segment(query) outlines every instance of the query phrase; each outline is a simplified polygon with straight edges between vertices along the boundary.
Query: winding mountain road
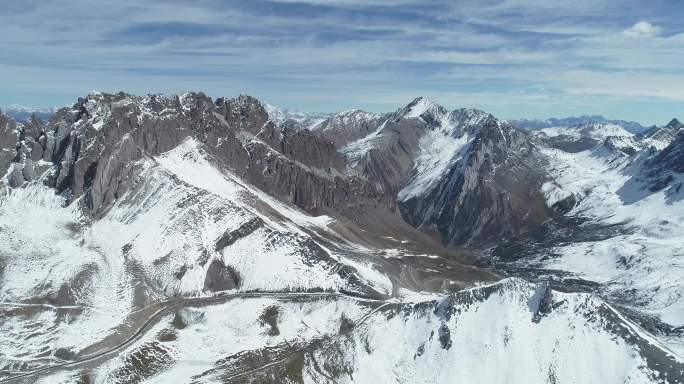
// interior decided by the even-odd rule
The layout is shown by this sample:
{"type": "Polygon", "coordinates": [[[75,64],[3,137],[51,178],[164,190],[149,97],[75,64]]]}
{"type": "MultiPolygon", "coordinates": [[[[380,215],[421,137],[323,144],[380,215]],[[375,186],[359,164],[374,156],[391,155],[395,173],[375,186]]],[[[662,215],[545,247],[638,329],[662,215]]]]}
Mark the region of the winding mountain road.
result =
{"type": "MultiPolygon", "coordinates": [[[[390,303],[390,301],[363,297],[340,292],[246,292],[237,293],[223,293],[208,297],[201,297],[181,298],[154,304],[162,307],[148,317],[140,326],[123,341],[107,349],[80,358],[76,360],[44,367],[28,372],[20,373],[10,377],[0,379],[0,383],[23,383],[30,379],[62,369],[78,368],[88,363],[94,362],[117,353],[130,345],[141,337],[164,316],[177,309],[189,306],[200,306],[223,303],[235,299],[268,298],[289,300],[307,298],[345,298],[365,302],[383,303],[370,311],[355,323],[353,327],[362,324],[371,315],[384,306],[390,303]]],[[[257,368],[251,371],[257,371],[279,363],[281,361],[276,361],[257,368]]],[[[235,377],[246,374],[242,372],[235,377]]]]}

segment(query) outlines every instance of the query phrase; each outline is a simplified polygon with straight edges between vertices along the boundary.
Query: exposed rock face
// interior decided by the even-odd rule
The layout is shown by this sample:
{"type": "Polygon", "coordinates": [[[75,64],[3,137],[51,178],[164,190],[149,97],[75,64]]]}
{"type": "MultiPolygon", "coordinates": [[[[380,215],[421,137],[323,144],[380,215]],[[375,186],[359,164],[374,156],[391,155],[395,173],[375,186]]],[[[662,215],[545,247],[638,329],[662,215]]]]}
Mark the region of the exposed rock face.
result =
{"type": "Polygon", "coordinates": [[[352,153],[348,154],[355,172],[357,172],[365,178],[377,182],[389,191],[390,195],[395,196],[399,191],[401,186],[405,181],[414,165],[414,158],[419,151],[418,143],[421,136],[425,131],[426,127],[422,121],[408,120],[396,117],[385,121],[379,134],[373,138],[372,146],[360,156],[352,153]]]}
{"type": "Polygon", "coordinates": [[[311,128],[320,134],[334,142],[337,147],[340,148],[353,141],[362,138],[376,130],[378,127],[387,116],[363,111],[355,109],[338,113],[311,128]]]}
{"type": "Polygon", "coordinates": [[[224,291],[237,288],[240,282],[239,276],[237,274],[233,269],[225,265],[223,261],[215,258],[209,265],[204,283],[203,291],[215,292],[224,291]]]}
{"type": "MultiPolygon", "coordinates": [[[[652,180],[650,187],[651,191],[656,191],[661,190],[669,185],[675,178],[673,174],[680,174],[684,173],[684,131],[679,133],[677,137],[666,147],[651,158],[646,161],[646,176],[652,180]]],[[[681,184],[677,189],[681,188],[681,184]]]]}
{"type": "Polygon", "coordinates": [[[6,115],[0,112],[0,166],[3,173],[7,170],[9,166],[15,159],[17,154],[16,148],[18,137],[16,122],[6,115]]]}
{"type": "Polygon", "coordinates": [[[53,165],[44,182],[71,199],[83,196],[82,202],[94,217],[101,217],[130,186],[136,162],[174,149],[187,137],[193,137],[202,143],[220,168],[228,169],[262,191],[314,214],[327,213],[356,220],[375,221],[369,215],[388,218],[398,209],[409,224],[430,234],[448,246],[490,242],[500,238],[519,234],[547,217],[543,201],[536,192],[543,179],[530,136],[480,111],[462,109],[451,112],[424,98],[418,98],[393,114],[381,115],[352,110],[333,116],[310,130],[285,123],[278,126],[272,122],[263,104],[249,96],[214,101],[200,92],[180,95],[135,97],[125,94],[93,94],[81,99],[73,107],[60,109],[45,128],[39,121],[28,121],[21,130],[21,138],[10,138],[10,123],[5,123],[4,141],[20,141],[21,165],[14,168],[11,185],[17,186],[36,177],[35,162],[53,165]]]}
{"type": "Polygon", "coordinates": [[[655,126],[638,136],[640,140],[655,147],[657,149],[662,149],[674,141],[680,132],[684,131],[684,125],[675,118],[666,125],[662,127],[655,126]]]}
{"type": "MultiPolygon", "coordinates": [[[[280,129],[271,122],[261,103],[246,95],[233,100],[219,99],[215,102],[201,93],[191,93],[170,97],[157,96],[135,97],[120,93],[115,95],[93,94],[80,100],[72,107],[58,111],[44,132],[37,127],[30,126],[32,134],[37,136],[26,153],[28,157],[53,163],[53,171],[46,180],[47,184],[74,198],[85,194],[84,202],[94,215],[101,215],[127,189],[134,163],[145,156],[153,156],[174,148],[187,136],[195,137],[205,144],[222,167],[230,169],[257,187],[283,200],[313,212],[323,209],[353,210],[364,203],[374,205],[383,200],[384,190],[361,179],[344,177],[344,159],[329,140],[305,130],[280,129]]],[[[7,122],[3,140],[16,141],[9,132],[12,128],[7,122]]]]}
{"type": "Polygon", "coordinates": [[[681,132],[673,142],[671,143],[649,162],[649,165],[662,169],[668,168],[677,173],[684,173],[684,132],[681,132]]]}
{"type": "Polygon", "coordinates": [[[485,244],[504,237],[516,235],[547,219],[550,212],[538,190],[545,179],[541,161],[529,135],[481,111],[462,109],[451,112],[425,98],[418,98],[384,121],[374,133],[341,149],[349,158],[352,171],[380,184],[397,198],[401,214],[408,223],[439,238],[442,243],[451,246],[467,244],[485,244]]]}
{"type": "Polygon", "coordinates": [[[226,233],[217,240],[215,244],[215,251],[218,252],[231,245],[236,241],[240,239],[245,237],[264,225],[263,219],[256,217],[249,220],[243,224],[237,229],[226,233]]]}
{"type": "Polygon", "coordinates": [[[43,164],[36,164],[42,157],[44,142],[44,124],[42,120],[34,115],[22,123],[18,124],[11,119],[3,115],[0,118],[0,132],[0,146],[2,152],[0,155],[0,164],[2,170],[7,172],[7,176],[6,181],[10,187],[18,187],[31,180],[43,173],[48,168],[43,164]]]}
{"type": "Polygon", "coordinates": [[[541,166],[541,159],[536,157],[535,148],[528,135],[507,125],[492,120],[486,123],[478,132],[460,161],[453,166],[434,189],[424,196],[410,198],[400,204],[402,212],[409,222],[418,227],[439,233],[443,242],[449,245],[490,243],[502,238],[518,235],[547,219],[550,215],[539,188],[545,179],[541,166]]]}

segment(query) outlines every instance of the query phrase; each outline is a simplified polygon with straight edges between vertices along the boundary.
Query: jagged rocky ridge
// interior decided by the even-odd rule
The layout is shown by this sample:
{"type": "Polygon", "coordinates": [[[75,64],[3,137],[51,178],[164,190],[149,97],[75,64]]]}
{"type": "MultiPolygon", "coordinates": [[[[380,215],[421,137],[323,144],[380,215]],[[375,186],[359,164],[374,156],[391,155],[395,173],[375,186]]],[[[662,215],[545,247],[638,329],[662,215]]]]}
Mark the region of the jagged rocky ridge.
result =
{"type": "Polygon", "coordinates": [[[83,202],[97,218],[128,188],[132,163],[145,156],[153,156],[174,148],[187,136],[196,137],[219,162],[259,189],[314,214],[331,212],[360,221],[367,212],[396,221],[398,210],[409,224],[431,235],[446,246],[491,242],[520,233],[548,217],[537,190],[544,179],[528,135],[479,111],[457,111],[450,113],[435,105],[432,112],[415,114],[414,108],[430,101],[419,99],[389,117],[351,110],[321,122],[313,131],[286,124],[277,125],[270,121],[263,104],[247,96],[233,100],[219,99],[215,101],[201,94],[186,94],[174,97],[91,94],[70,108],[61,109],[46,126],[26,124],[18,140],[21,146],[9,178],[9,185],[14,188],[34,177],[34,162],[56,165],[45,183],[73,199],[83,196],[83,202]],[[469,140],[461,151],[447,156],[461,156],[436,165],[445,177],[439,178],[429,162],[437,155],[433,146],[441,140],[469,140]],[[420,199],[401,193],[412,184],[429,183],[431,188],[420,193],[435,195],[420,199]],[[516,167],[514,180],[508,179],[509,167],[516,167]],[[427,167],[434,174],[424,175],[427,167]]]}
{"type": "MultiPolygon", "coordinates": [[[[60,193],[67,192],[75,199],[83,194],[85,202],[95,215],[102,214],[127,188],[131,163],[145,156],[153,156],[176,147],[187,136],[195,137],[207,146],[217,158],[248,181],[265,191],[313,212],[322,207],[338,207],[342,210],[351,208],[344,203],[358,203],[360,199],[349,200],[351,194],[366,196],[371,200],[380,198],[383,191],[376,191],[372,186],[339,177],[344,162],[330,144],[305,131],[279,130],[269,122],[267,115],[259,102],[246,96],[233,100],[220,99],[215,102],[201,94],[188,94],[170,98],[155,96],[140,98],[122,94],[114,95],[92,94],[69,109],[61,109],[42,132],[25,132],[31,147],[24,153],[57,165],[47,182],[60,193]]],[[[22,179],[11,179],[11,186],[20,186],[22,179]]]]}

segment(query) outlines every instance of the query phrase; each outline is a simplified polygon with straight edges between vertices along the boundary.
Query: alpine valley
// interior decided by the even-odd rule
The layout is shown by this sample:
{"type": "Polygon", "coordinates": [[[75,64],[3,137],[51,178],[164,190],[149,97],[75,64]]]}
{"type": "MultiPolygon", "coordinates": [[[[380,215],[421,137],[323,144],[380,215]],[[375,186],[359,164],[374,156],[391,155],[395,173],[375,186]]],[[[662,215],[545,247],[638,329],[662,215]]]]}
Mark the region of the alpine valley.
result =
{"type": "Polygon", "coordinates": [[[201,93],[139,96],[93,92],[43,119],[36,115],[16,120],[0,113],[0,301],[0,383],[684,383],[684,125],[677,120],[653,128],[594,116],[570,119],[504,121],[477,109],[447,109],[422,96],[389,114],[351,110],[333,114],[309,114],[279,109],[248,96],[213,99],[201,93]]]}

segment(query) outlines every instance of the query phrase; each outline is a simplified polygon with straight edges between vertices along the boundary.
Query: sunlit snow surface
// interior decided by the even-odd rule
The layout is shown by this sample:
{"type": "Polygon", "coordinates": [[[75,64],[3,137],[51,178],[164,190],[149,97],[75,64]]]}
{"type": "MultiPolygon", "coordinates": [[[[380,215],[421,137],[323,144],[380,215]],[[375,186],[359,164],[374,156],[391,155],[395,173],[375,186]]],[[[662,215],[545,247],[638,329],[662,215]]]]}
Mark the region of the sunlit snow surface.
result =
{"type": "MultiPolygon", "coordinates": [[[[535,288],[520,279],[509,279],[499,283],[411,304],[369,302],[352,298],[322,299],[235,299],[209,306],[190,306],[163,317],[138,340],[107,361],[81,369],[58,371],[40,383],[66,382],[87,372],[96,383],[131,382],[165,383],[172,382],[214,383],[233,382],[274,382],[337,383],[549,383],[649,383],[658,381],[637,347],[623,341],[612,328],[615,324],[626,325],[625,332],[637,335],[641,332],[619,319],[609,319],[612,309],[589,295],[554,293],[555,310],[537,322],[532,322],[531,303],[535,288]]],[[[646,339],[654,345],[658,349],[657,341],[646,339]]]]}
{"type": "Polygon", "coordinates": [[[556,247],[551,252],[560,256],[547,259],[540,264],[545,268],[572,272],[585,279],[605,284],[609,293],[617,297],[625,292],[632,291],[632,297],[628,303],[661,317],[664,322],[676,326],[684,326],[684,191],[677,192],[669,188],[653,193],[639,179],[642,161],[638,156],[630,158],[616,155],[600,147],[593,150],[572,154],[556,150],[547,150],[555,180],[543,186],[550,205],[572,193],[580,201],[568,215],[576,215],[588,218],[593,222],[607,225],[618,224],[625,228],[625,233],[602,240],[572,243],[556,247]]]}
{"type": "Polygon", "coordinates": [[[405,200],[429,192],[454,164],[462,159],[462,153],[472,139],[469,134],[455,130],[454,123],[446,116],[442,116],[441,122],[437,128],[427,131],[421,138],[419,142],[420,151],[415,160],[414,171],[406,186],[398,194],[398,200],[405,200]]]}
{"type": "MultiPolygon", "coordinates": [[[[309,216],[245,185],[213,167],[193,140],[187,140],[181,146],[156,158],[145,158],[136,165],[139,169],[129,192],[120,197],[103,218],[93,221],[82,216],[77,202],[65,208],[63,199],[38,183],[0,197],[0,312],[0,365],[19,366],[26,360],[31,364],[50,357],[56,349],[63,348],[74,353],[113,334],[138,311],[148,311],[153,303],[178,296],[199,296],[212,294],[203,291],[207,271],[213,259],[219,259],[236,271],[240,278],[239,291],[338,290],[347,285],[335,269],[343,257],[323,250],[322,255],[307,255],[305,245],[312,246],[310,238],[300,229],[313,226],[325,231],[330,218],[309,216]],[[223,249],[215,249],[218,237],[257,217],[265,224],[223,249]],[[275,220],[258,212],[256,208],[257,199],[264,201],[286,219],[275,220]]],[[[370,264],[349,261],[360,280],[380,292],[391,293],[391,282],[370,264]]]]}
{"type": "Polygon", "coordinates": [[[131,275],[124,273],[122,259],[108,257],[105,251],[93,236],[80,233],[79,227],[85,223],[77,209],[63,208],[63,200],[52,191],[39,186],[30,187],[13,191],[11,195],[0,198],[0,248],[2,252],[0,279],[0,301],[4,312],[0,319],[0,342],[4,359],[28,359],[40,357],[46,349],[74,346],[80,348],[106,336],[112,328],[121,323],[132,309],[133,279],[131,275]],[[34,307],[33,303],[48,303],[42,309],[34,307]],[[65,289],[69,285],[74,289],[65,289]]]}
{"type": "Polygon", "coordinates": [[[621,137],[631,137],[635,136],[619,124],[601,123],[594,124],[589,124],[570,127],[549,127],[541,129],[537,131],[549,137],[554,137],[562,135],[578,138],[581,136],[586,136],[598,140],[603,140],[610,136],[621,137]]]}

